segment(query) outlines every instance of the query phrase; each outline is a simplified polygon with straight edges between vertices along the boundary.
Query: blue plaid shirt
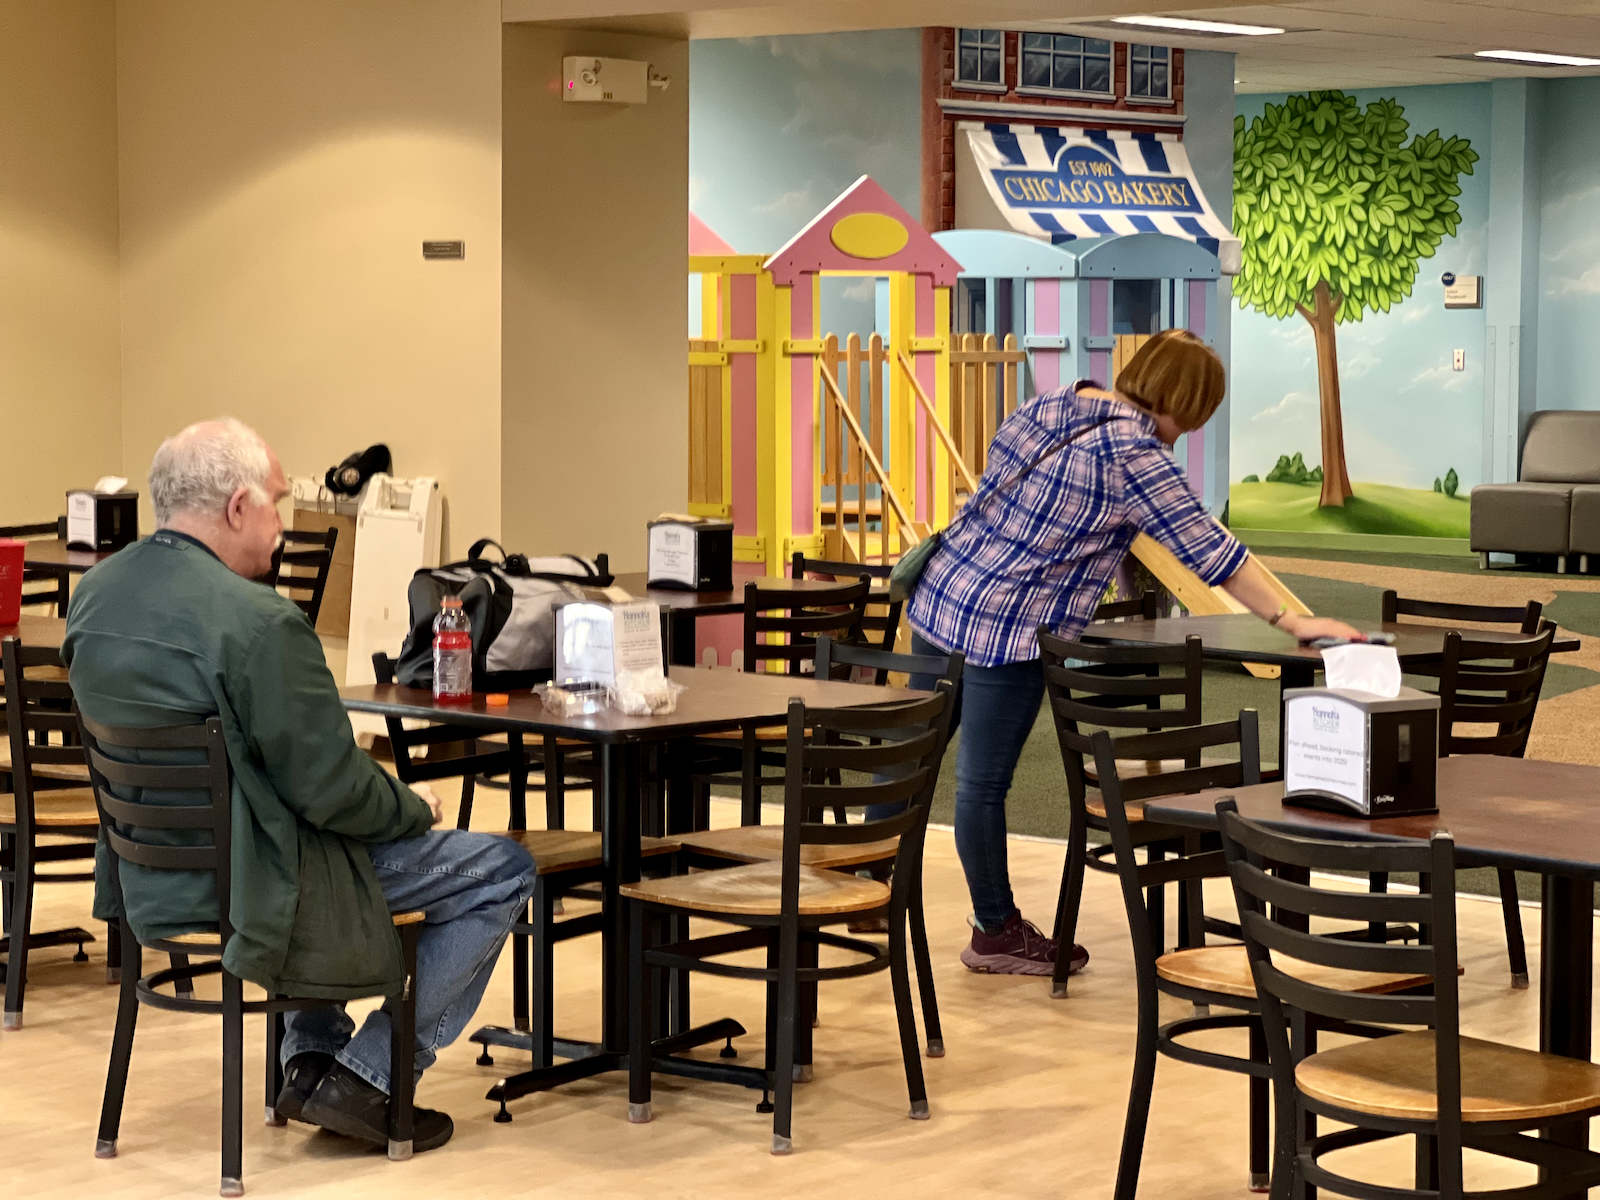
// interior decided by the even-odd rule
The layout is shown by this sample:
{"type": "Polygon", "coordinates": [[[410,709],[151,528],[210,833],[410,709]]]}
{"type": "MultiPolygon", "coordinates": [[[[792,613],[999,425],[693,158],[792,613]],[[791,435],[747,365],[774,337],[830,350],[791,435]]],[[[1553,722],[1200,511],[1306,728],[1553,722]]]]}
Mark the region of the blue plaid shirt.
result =
{"type": "Polygon", "coordinates": [[[1074,638],[1090,620],[1136,533],[1145,531],[1211,586],[1227,579],[1245,564],[1249,551],[1204,510],[1168,449],[1160,442],[1151,416],[1130,404],[1078,394],[1075,384],[1027,402],[1002,423],[992,444],[978,491],[948,528],[915,589],[907,618],[915,629],[934,644],[964,653],[969,664],[986,667],[1038,658],[1036,630],[1042,625],[1074,638]],[[999,490],[1056,442],[1084,428],[1091,430],[1041,462],[1024,479],[999,490]]]}

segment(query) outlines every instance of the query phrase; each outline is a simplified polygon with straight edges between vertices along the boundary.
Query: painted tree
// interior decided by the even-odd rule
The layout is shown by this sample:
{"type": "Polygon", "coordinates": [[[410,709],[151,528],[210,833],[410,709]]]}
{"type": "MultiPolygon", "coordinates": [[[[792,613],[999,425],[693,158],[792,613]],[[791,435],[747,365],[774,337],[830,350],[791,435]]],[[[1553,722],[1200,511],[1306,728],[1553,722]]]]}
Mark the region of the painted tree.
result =
{"type": "Polygon", "coordinates": [[[1420,259],[1431,257],[1445,237],[1454,235],[1460,221],[1458,180],[1479,159],[1466,140],[1433,132],[1407,140],[1409,125],[1394,99],[1377,99],[1362,109],[1357,100],[1339,90],[1289,96],[1248,123],[1236,116],[1234,144],[1234,230],[1243,243],[1243,265],[1233,287],[1241,305],[1283,320],[1297,311],[1314,332],[1319,384],[1323,473],[1320,505],[1341,507],[1352,493],[1344,451],[1335,329],[1338,324],[1360,320],[1366,312],[1387,312],[1411,294],[1420,259]]]}

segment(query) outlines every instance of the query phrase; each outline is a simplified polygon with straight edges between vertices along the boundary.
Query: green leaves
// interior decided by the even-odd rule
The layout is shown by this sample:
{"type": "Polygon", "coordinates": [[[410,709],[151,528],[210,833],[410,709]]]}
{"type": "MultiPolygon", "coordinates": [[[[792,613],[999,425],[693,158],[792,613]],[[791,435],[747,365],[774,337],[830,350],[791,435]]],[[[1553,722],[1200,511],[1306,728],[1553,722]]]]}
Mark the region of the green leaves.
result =
{"type": "Polygon", "coordinates": [[[1402,107],[1391,98],[1376,99],[1363,110],[1354,98],[1338,90],[1291,95],[1252,121],[1236,116],[1234,227],[1243,244],[1243,267],[1233,287],[1242,305],[1281,318],[1315,303],[1312,294],[1320,282],[1343,301],[1337,320],[1356,321],[1367,311],[1387,311],[1411,294],[1420,262],[1459,228],[1459,176],[1471,173],[1478,156],[1466,140],[1434,130],[1412,137],[1402,107]]]}

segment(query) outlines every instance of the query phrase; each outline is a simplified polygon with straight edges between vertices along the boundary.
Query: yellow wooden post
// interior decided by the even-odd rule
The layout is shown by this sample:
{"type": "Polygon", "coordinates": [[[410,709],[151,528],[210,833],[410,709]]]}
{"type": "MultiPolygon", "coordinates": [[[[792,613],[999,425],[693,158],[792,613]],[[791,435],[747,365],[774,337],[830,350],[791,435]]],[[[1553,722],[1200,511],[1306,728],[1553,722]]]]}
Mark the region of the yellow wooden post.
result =
{"type": "Polygon", "coordinates": [[[791,360],[782,351],[782,341],[797,336],[792,326],[793,290],[792,286],[772,286],[771,322],[762,325],[773,332],[767,340],[772,347],[772,381],[771,402],[767,413],[771,432],[770,448],[758,438],[758,451],[762,456],[763,479],[762,488],[768,507],[769,517],[761,522],[767,576],[784,575],[783,548],[793,532],[792,454],[793,448],[792,412],[793,398],[791,360]]]}
{"type": "MultiPolygon", "coordinates": [[[[940,420],[947,430],[951,428],[950,366],[949,351],[951,336],[951,288],[935,286],[933,290],[935,336],[941,338],[940,348],[935,351],[935,386],[932,398],[940,420]]],[[[955,515],[954,492],[954,476],[948,456],[941,448],[933,476],[935,492],[931,528],[943,529],[955,515]]]]}
{"type": "MultiPolygon", "coordinates": [[[[889,468],[890,482],[907,504],[909,516],[916,520],[915,426],[917,407],[904,372],[890,369],[889,468]]],[[[899,354],[912,355],[912,340],[915,334],[915,278],[907,272],[896,272],[889,275],[889,346],[888,360],[892,365],[899,354]]],[[[884,543],[885,554],[897,552],[899,547],[884,543]]]]}
{"type": "Polygon", "coordinates": [[[736,560],[767,563],[769,574],[777,523],[775,504],[778,493],[775,478],[779,457],[776,390],[781,382],[787,394],[787,361],[782,352],[781,326],[776,323],[778,293],[784,294],[783,315],[787,319],[787,288],[777,288],[769,272],[761,271],[756,278],[756,326],[761,344],[757,353],[756,412],[757,546],[740,547],[736,538],[736,560]]]}

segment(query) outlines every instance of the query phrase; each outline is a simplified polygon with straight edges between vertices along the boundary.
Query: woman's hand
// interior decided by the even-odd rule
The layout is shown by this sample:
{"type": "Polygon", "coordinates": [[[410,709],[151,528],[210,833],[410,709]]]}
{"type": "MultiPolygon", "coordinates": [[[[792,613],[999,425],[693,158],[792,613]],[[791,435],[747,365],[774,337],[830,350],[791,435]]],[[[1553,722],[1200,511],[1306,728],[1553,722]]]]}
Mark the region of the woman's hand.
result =
{"type": "Polygon", "coordinates": [[[1334,637],[1356,642],[1364,642],[1368,640],[1365,635],[1346,623],[1332,618],[1308,616],[1286,613],[1280,620],[1277,627],[1292,635],[1302,642],[1307,642],[1324,637],[1334,637]]]}

